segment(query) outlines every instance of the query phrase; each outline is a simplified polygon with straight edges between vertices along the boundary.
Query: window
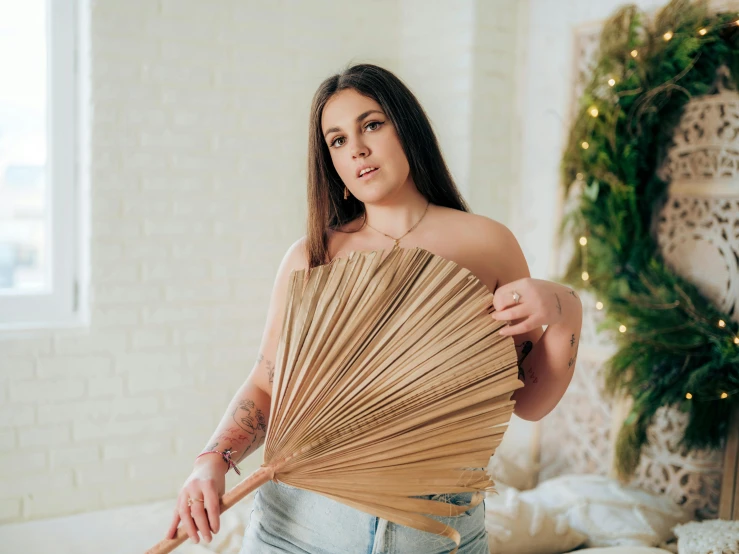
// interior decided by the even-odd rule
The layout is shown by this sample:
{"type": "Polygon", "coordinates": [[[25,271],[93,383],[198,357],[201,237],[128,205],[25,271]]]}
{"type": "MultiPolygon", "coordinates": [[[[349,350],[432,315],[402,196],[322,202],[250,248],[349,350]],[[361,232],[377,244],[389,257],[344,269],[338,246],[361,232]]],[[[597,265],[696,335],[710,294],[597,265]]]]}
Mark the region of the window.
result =
{"type": "Polygon", "coordinates": [[[78,154],[78,82],[76,72],[77,26],[76,2],[47,0],[0,0],[0,152],[0,328],[68,325],[78,321],[78,210],[79,188],[77,180],[78,154]]]}

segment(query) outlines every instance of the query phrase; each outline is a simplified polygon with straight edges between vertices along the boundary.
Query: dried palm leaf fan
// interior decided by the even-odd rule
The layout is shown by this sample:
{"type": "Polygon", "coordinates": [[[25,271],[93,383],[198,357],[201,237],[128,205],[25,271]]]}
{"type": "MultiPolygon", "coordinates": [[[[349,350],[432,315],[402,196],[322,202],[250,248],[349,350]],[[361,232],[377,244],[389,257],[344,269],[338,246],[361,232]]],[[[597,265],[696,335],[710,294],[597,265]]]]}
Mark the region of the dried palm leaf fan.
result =
{"type": "MultiPolygon", "coordinates": [[[[393,248],[384,260],[380,251],[358,251],[308,271],[295,271],[290,276],[287,307],[276,359],[270,420],[262,467],[222,497],[222,511],[271,479],[317,493],[386,520],[450,538],[454,554],[461,540],[458,531],[423,514],[454,517],[479,504],[494,483],[484,469],[501,441],[515,404],[510,395],[523,384],[517,379],[517,357],[512,338],[497,334],[503,324],[489,317],[493,295],[473,274],[455,263],[420,248],[393,248]],[[411,496],[475,491],[471,505],[461,506],[411,496]]],[[[181,527],[175,539],[163,541],[148,553],[169,552],[188,537],[181,527]]]]}

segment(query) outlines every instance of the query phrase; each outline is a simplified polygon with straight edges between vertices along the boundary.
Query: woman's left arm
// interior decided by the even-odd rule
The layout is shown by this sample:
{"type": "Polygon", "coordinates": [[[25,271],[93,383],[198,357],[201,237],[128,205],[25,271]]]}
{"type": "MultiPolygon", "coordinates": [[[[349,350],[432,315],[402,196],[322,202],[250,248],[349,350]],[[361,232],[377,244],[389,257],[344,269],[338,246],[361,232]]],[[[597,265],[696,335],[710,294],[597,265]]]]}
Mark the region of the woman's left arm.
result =
{"type": "Polygon", "coordinates": [[[510,322],[509,326],[502,329],[499,334],[513,336],[519,358],[519,377],[524,383],[524,387],[515,391],[512,398],[516,401],[514,413],[521,418],[537,422],[556,406],[564,394],[572,378],[575,369],[582,324],[582,304],[577,294],[570,288],[553,282],[531,278],[528,266],[518,243],[513,235],[506,229],[500,241],[496,241],[497,259],[500,263],[497,284],[494,294],[494,306],[493,319],[510,322]]]}

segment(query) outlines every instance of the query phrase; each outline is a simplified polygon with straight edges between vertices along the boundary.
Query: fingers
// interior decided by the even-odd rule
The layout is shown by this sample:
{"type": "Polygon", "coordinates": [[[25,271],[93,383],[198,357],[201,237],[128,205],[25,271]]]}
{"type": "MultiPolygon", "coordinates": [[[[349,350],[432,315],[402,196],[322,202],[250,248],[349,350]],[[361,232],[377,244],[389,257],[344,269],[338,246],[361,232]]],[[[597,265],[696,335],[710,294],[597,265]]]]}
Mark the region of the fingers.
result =
{"type": "Polygon", "coordinates": [[[215,488],[209,487],[204,489],[204,501],[205,499],[204,507],[206,511],[212,533],[218,533],[220,524],[220,500],[215,488]]]}
{"type": "Polygon", "coordinates": [[[204,541],[208,544],[212,539],[212,535],[210,526],[203,502],[195,501],[190,508],[190,512],[204,541]]]}
{"type": "Polygon", "coordinates": [[[518,288],[515,288],[513,283],[509,283],[498,288],[494,294],[493,305],[496,311],[502,311],[517,304],[513,295],[514,291],[518,292],[523,297],[523,293],[521,292],[522,286],[519,282],[518,284],[518,288]]]}
{"type": "Polygon", "coordinates": [[[172,522],[165,538],[169,539],[173,539],[175,537],[180,520],[179,511],[179,507],[175,508],[172,522]]]}
{"type": "Polygon", "coordinates": [[[530,317],[516,324],[511,326],[504,327],[498,332],[502,336],[511,336],[523,334],[533,330],[541,326],[536,324],[535,320],[530,317]]]}
{"type": "Polygon", "coordinates": [[[500,321],[511,321],[519,319],[522,319],[531,315],[528,307],[524,305],[516,305],[516,306],[500,311],[493,312],[491,315],[493,319],[500,321]]]}
{"type": "Polygon", "coordinates": [[[192,479],[181,489],[178,499],[177,507],[167,534],[167,538],[175,538],[178,533],[178,524],[181,528],[180,535],[184,533],[197,545],[201,539],[207,543],[211,542],[214,534],[218,532],[220,525],[220,495],[222,491],[212,479],[192,479]]]}
{"type": "Polygon", "coordinates": [[[196,525],[191,516],[191,509],[187,504],[189,496],[186,492],[180,495],[179,510],[179,515],[183,527],[192,541],[197,544],[199,541],[196,525]]]}

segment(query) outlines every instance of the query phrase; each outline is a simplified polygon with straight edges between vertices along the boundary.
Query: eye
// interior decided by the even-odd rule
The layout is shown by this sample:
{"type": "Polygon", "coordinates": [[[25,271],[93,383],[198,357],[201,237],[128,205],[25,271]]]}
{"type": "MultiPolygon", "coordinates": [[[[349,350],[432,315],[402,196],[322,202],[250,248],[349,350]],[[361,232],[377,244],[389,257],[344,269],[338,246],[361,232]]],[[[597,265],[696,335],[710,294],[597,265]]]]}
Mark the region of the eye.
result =
{"type": "MultiPolygon", "coordinates": [[[[364,126],[365,130],[373,131],[377,130],[380,126],[384,124],[384,122],[376,121],[371,121],[364,126]]],[[[337,144],[337,141],[341,140],[342,141],[346,141],[345,137],[338,136],[330,143],[330,147],[336,148],[342,146],[343,142],[341,144],[337,144]]]]}

